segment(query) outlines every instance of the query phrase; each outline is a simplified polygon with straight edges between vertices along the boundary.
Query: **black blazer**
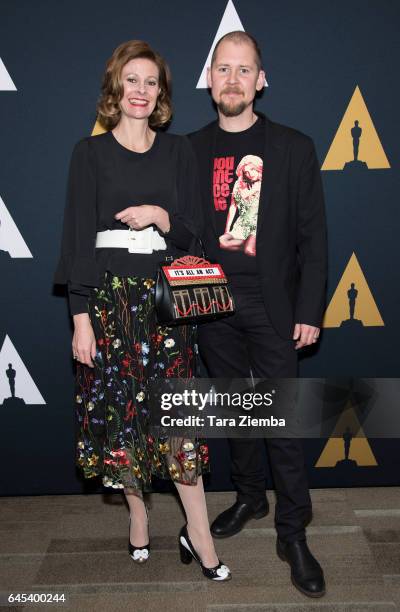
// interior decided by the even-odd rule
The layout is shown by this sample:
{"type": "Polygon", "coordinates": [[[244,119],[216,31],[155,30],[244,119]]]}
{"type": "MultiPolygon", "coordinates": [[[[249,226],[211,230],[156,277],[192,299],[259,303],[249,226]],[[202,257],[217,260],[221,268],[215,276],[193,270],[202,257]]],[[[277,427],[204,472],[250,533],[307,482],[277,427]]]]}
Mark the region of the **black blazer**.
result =
{"type": "MultiPolygon", "coordinates": [[[[257,113],[265,123],[265,146],[263,164],[263,176],[260,199],[256,240],[256,258],[263,296],[269,318],[279,335],[285,338],[292,338],[295,323],[303,323],[320,327],[324,313],[327,272],[327,233],[323,191],[319,165],[312,139],[295,129],[272,122],[261,113],[257,113]]],[[[202,198],[206,218],[211,220],[202,233],[208,257],[218,262],[219,247],[212,196],[212,180],[213,162],[218,122],[214,121],[200,130],[189,135],[198,160],[202,198]]]]}

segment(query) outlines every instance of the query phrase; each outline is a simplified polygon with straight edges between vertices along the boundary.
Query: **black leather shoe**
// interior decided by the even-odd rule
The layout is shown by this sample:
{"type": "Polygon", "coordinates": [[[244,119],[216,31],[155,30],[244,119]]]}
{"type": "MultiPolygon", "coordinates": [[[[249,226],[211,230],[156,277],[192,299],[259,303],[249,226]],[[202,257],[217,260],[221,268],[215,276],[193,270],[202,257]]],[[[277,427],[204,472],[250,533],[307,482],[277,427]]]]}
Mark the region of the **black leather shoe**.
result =
{"type": "Polygon", "coordinates": [[[210,528],[211,534],[216,538],[220,538],[229,537],[238,533],[242,530],[246,523],[251,519],[259,519],[264,517],[268,514],[269,508],[268,502],[266,500],[255,507],[247,503],[236,501],[235,504],[223,512],[215,519],[210,528]]]}
{"type": "Polygon", "coordinates": [[[278,538],[277,541],[277,553],[281,560],[288,562],[291,568],[291,580],[295,587],[304,594],[310,597],[322,597],[325,593],[325,584],[323,571],[320,565],[309,550],[306,540],[299,540],[292,542],[284,542],[278,538]]]}
{"type": "MultiPolygon", "coordinates": [[[[128,551],[130,556],[135,563],[140,564],[147,562],[150,554],[150,541],[147,545],[139,547],[132,545],[130,539],[130,535],[129,535],[128,546],[128,551]]],[[[129,522],[129,534],[130,532],[131,516],[129,522]]],[[[148,517],[147,506],[146,508],[147,517],[148,517]]]]}
{"type": "Polygon", "coordinates": [[[128,548],[129,554],[133,561],[139,564],[145,563],[148,560],[150,552],[150,544],[141,547],[137,547],[131,544],[130,540],[128,543],[128,548]]]}
{"type": "Polygon", "coordinates": [[[228,566],[225,565],[222,561],[218,559],[218,563],[215,567],[209,568],[204,566],[189,537],[187,529],[187,525],[182,527],[179,536],[179,545],[180,555],[182,563],[187,564],[191,563],[192,559],[195,559],[200,566],[205,577],[214,581],[226,581],[231,580],[232,576],[228,566]]]}

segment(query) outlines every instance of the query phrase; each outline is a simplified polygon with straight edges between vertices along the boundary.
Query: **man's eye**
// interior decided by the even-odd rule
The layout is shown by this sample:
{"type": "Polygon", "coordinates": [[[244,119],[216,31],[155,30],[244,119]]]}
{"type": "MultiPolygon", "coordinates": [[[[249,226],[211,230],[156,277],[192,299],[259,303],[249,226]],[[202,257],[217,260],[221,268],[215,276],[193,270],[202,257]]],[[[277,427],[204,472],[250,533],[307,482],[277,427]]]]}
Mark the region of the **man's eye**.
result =
{"type": "Polygon", "coordinates": [[[227,70],[227,68],[225,67],[220,67],[219,70],[221,72],[226,72],[227,70]]]}
{"type": "Polygon", "coordinates": [[[241,71],[243,73],[248,73],[249,71],[250,70],[246,68],[242,68],[241,71]]]}

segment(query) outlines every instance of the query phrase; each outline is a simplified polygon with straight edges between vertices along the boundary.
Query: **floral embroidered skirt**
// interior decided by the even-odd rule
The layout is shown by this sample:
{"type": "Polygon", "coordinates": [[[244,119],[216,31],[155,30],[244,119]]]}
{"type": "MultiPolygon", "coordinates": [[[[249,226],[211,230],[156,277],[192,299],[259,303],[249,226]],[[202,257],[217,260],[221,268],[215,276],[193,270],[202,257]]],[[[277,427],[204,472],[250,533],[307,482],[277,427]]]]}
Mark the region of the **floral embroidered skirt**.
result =
{"type": "Polygon", "coordinates": [[[194,351],[195,327],[182,325],[170,327],[157,325],[154,306],[155,280],[150,278],[118,277],[106,272],[101,288],[92,289],[88,305],[89,313],[97,344],[97,354],[94,360],[95,368],[77,363],[75,402],[77,437],[76,460],[86,478],[101,476],[104,486],[119,488],[129,487],[143,492],[152,491],[152,476],[187,484],[196,484],[198,476],[209,471],[208,448],[205,439],[181,437],[156,437],[149,432],[150,409],[146,399],[149,381],[162,377],[192,378],[196,356],[194,351]]]}

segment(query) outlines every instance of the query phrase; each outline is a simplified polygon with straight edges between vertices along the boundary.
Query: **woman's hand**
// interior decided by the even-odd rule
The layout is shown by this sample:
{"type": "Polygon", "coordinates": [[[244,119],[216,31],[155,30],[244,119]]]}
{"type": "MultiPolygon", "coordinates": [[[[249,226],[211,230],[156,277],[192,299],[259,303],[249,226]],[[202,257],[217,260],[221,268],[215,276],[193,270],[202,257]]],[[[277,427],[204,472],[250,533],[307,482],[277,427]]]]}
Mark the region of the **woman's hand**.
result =
{"type": "Polygon", "coordinates": [[[115,215],[115,219],[119,220],[128,225],[133,229],[140,230],[154,224],[164,233],[169,231],[170,226],[168,212],[158,206],[145,204],[143,205],[129,207],[119,212],[115,215]]]}
{"type": "Polygon", "coordinates": [[[94,367],[92,360],[96,355],[96,341],[88,313],[82,313],[73,316],[74,324],[74,333],[72,343],[73,356],[81,363],[89,366],[90,367],[94,367]]]}

